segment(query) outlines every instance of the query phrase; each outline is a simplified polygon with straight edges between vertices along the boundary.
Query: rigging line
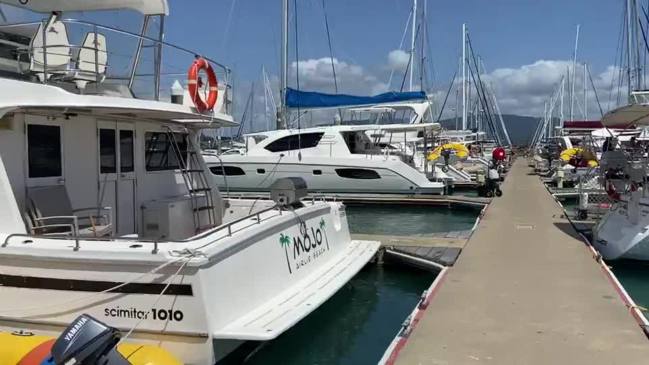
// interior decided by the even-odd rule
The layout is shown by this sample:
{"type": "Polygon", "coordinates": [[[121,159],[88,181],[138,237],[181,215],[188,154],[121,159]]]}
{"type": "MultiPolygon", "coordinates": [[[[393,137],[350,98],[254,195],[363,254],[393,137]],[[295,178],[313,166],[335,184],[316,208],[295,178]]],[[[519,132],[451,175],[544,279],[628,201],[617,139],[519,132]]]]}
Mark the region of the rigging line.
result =
{"type": "Polygon", "coordinates": [[[431,84],[430,86],[432,89],[435,85],[435,78],[436,74],[435,69],[434,59],[431,46],[430,40],[430,36],[428,28],[428,23],[426,23],[424,29],[425,36],[427,49],[429,54],[428,53],[428,57],[430,64],[430,73],[431,81],[430,79],[431,84]]]}
{"type": "MultiPolygon", "coordinates": [[[[330,56],[332,72],[333,76],[335,93],[338,94],[338,87],[336,71],[334,60],[334,58],[331,38],[330,31],[326,9],[325,4],[325,0],[321,0],[323,14],[324,16],[325,26],[327,37],[330,56]]],[[[343,117],[341,109],[338,109],[338,114],[341,121],[342,122],[343,117]]]]}
{"type": "Polygon", "coordinates": [[[603,117],[604,115],[600,102],[598,95],[592,76],[590,69],[591,68],[587,68],[588,78],[589,76],[590,81],[597,103],[601,116],[603,117]]]}
{"type": "MultiPolygon", "coordinates": [[[[158,296],[157,296],[152,305],[151,308],[156,308],[160,300],[171,285],[175,278],[176,278],[189,262],[191,260],[188,260],[183,263],[169,280],[169,281],[158,296]]],[[[148,316],[151,311],[152,310],[148,310],[144,316],[126,333],[126,335],[119,339],[118,344],[126,341],[132,334],[141,324],[148,316]]]]}
{"type": "Polygon", "coordinates": [[[476,83],[471,66],[469,64],[469,69],[472,75],[478,96],[481,100],[481,103],[488,113],[488,117],[487,119],[490,129],[494,132],[494,136],[498,141],[501,145],[500,137],[496,132],[493,120],[491,117],[491,112],[486,98],[483,84],[480,76],[479,69],[475,55],[474,50],[470,36],[467,33],[467,40],[470,50],[470,56],[473,61],[477,76],[478,80],[478,83],[476,83]]]}
{"type": "Polygon", "coordinates": [[[321,5],[322,3],[322,7],[324,18],[325,26],[327,37],[330,56],[332,70],[334,82],[335,92],[338,93],[338,87],[334,60],[332,46],[331,38],[330,34],[330,30],[328,22],[328,18],[325,5],[325,0],[322,0],[321,5]]]}
{"type": "MultiPolygon", "coordinates": [[[[404,89],[406,79],[410,70],[410,66],[412,63],[413,52],[410,52],[408,64],[404,73],[400,89],[400,92],[403,92],[403,87],[404,89]]],[[[419,24],[416,29],[415,34],[415,40],[418,37],[421,24],[419,24]]]]}
{"type": "Polygon", "coordinates": [[[253,101],[252,102],[252,97],[255,83],[253,82],[251,87],[251,91],[247,99],[246,103],[244,107],[244,110],[239,127],[235,136],[238,139],[241,135],[243,131],[243,128],[247,119],[249,109],[253,101]]]}
{"type": "MultiPolygon", "coordinates": [[[[649,53],[649,45],[647,41],[646,33],[641,20],[642,19],[638,18],[638,22],[640,26],[642,36],[643,36],[644,43],[646,51],[648,51],[649,53]]],[[[647,20],[649,23],[649,17],[647,13],[645,11],[644,6],[642,9],[647,20]]]]}
{"type": "Polygon", "coordinates": [[[226,21],[226,25],[223,37],[221,50],[222,49],[225,53],[226,49],[227,43],[229,37],[229,33],[231,26],[234,11],[237,0],[232,0],[231,6],[229,11],[227,20],[226,21]]]}
{"type": "Polygon", "coordinates": [[[455,70],[455,72],[453,76],[447,92],[444,101],[442,105],[438,116],[436,122],[439,123],[440,121],[445,107],[450,93],[454,85],[455,80],[458,72],[458,70],[455,70]]]}
{"type": "MultiPolygon", "coordinates": [[[[296,84],[297,90],[300,90],[299,65],[299,43],[298,38],[299,40],[298,33],[298,15],[297,0],[294,0],[294,11],[293,9],[294,17],[295,43],[296,68],[296,84]]],[[[299,117],[297,121],[298,131],[298,161],[301,161],[301,123],[299,117]]],[[[300,108],[298,103],[297,111],[298,117],[300,114],[300,108]]]]}
{"type": "MultiPolygon", "coordinates": [[[[403,44],[405,40],[412,16],[412,8],[411,8],[402,37],[399,46],[398,50],[402,51],[403,45],[403,44]]],[[[396,68],[392,67],[387,85],[388,85],[388,89],[390,89],[395,70],[395,69],[396,68]]]]}

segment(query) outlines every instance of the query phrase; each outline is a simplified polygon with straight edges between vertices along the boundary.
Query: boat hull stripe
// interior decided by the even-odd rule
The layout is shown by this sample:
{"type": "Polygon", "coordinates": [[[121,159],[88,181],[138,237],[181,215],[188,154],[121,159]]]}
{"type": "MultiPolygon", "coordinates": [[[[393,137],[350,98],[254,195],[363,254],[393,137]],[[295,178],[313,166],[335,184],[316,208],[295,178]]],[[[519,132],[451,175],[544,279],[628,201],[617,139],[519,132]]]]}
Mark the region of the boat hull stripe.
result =
{"type": "MultiPolygon", "coordinates": [[[[122,284],[118,282],[81,280],[24,276],[8,275],[2,274],[0,277],[0,287],[28,288],[33,289],[55,290],[85,292],[102,292],[122,284]]],[[[113,293],[134,294],[144,294],[159,295],[168,284],[162,283],[130,283],[109,292],[113,293]]],[[[171,284],[163,295],[180,296],[193,296],[193,291],[191,285],[187,284],[171,284]]]]}

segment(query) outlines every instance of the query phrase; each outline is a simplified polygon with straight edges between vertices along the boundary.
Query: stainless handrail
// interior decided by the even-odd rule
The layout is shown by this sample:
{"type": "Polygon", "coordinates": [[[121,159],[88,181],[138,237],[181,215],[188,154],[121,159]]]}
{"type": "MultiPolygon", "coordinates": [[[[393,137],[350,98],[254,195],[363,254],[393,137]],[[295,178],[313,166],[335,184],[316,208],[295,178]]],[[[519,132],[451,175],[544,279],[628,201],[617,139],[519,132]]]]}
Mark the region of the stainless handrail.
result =
{"type": "MultiPolygon", "coordinates": [[[[204,238],[210,235],[227,229],[228,233],[227,236],[217,238],[213,241],[206,244],[202,247],[213,244],[226,237],[230,237],[234,233],[238,232],[242,229],[247,228],[280,215],[279,214],[262,220],[260,215],[277,208],[276,205],[271,207],[246,216],[223,225],[214,228],[192,237],[182,240],[165,240],[164,243],[186,243],[204,238]],[[255,218],[256,222],[235,231],[231,230],[233,226],[251,218],[255,218]]],[[[79,240],[90,241],[110,241],[127,242],[132,241],[140,243],[153,243],[156,249],[161,240],[157,240],[149,239],[143,239],[139,238],[135,240],[132,238],[110,237],[106,238],[102,237],[87,237],[76,235],[57,236],[51,235],[37,235],[17,233],[7,235],[0,248],[6,247],[9,243],[10,239],[18,237],[43,239],[64,240],[76,240],[75,247],[77,251],[80,246],[79,240]]]]}
{"type": "MultiPolygon", "coordinates": [[[[180,46],[153,38],[128,31],[87,21],[69,18],[65,19],[60,19],[61,22],[71,24],[86,25],[84,26],[96,27],[101,30],[106,30],[140,39],[176,49],[180,51],[184,52],[193,56],[200,56],[229,73],[231,72],[231,69],[217,61],[201,54],[180,46]]],[[[41,20],[34,22],[28,22],[16,23],[0,24],[0,29],[4,28],[42,24],[41,20]]]]}

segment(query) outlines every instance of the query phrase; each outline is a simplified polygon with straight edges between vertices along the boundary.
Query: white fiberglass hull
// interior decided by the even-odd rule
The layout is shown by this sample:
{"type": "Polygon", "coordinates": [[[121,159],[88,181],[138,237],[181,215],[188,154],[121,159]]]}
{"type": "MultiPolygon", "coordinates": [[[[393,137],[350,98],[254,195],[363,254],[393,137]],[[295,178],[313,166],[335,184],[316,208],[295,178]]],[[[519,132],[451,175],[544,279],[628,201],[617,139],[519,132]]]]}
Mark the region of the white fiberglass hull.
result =
{"type": "Polygon", "coordinates": [[[338,203],[316,203],[293,211],[266,210],[234,223],[181,242],[159,242],[154,253],[154,243],[138,241],[79,241],[79,250],[74,250],[75,240],[14,236],[0,250],[0,330],[21,330],[56,335],[79,314],[86,313],[124,331],[136,328],[128,342],[150,342],[163,346],[187,364],[211,365],[246,341],[263,341],[275,338],[313,311],[353,277],[376,253],[379,243],[350,240],[344,206],[338,203]]]}
{"type": "Polygon", "coordinates": [[[635,223],[629,217],[628,205],[624,203],[615,205],[602,219],[595,229],[594,234],[593,244],[605,260],[628,259],[647,261],[649,260],[649,204],[641,202],[637,207],[637,219],[635,223]]]}
{"type": "MultiPolygon", "coordinates": [[[[295,156],[247,156],[228,155],[220,157],[227,173],[228,166],[239,168],[238,175],[227,175],[224,180],[223,175],[216,175],[220,191],[268,191],[272,183],[278,179],[288,177],[300,177],[305,180],[309,192],[322,193],[356,193],[375,194],[379,193],[402,194],[443,194],[445,190],[445,184],[441,182],[429,181],[425,175],[416,169],[400,161],[388,160],[381,156],[374,158],[328,158],[305,156],[300,160],[295,156]],[[345,176],[345,172],[352,172],[352,176],[345,176]]],[[[220,168],[221,162],[216,156],[205,155],[205,161],[210,168],[220,168]]]]}

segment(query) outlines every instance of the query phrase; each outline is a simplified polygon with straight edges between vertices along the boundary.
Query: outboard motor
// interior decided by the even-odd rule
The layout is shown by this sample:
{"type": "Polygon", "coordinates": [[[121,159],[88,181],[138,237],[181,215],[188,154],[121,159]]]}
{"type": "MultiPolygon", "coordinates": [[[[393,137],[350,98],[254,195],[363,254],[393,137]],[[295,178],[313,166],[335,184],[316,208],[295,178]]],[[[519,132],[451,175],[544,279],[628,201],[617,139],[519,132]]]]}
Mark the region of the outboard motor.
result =
{"type": "Polygon", "coordinates": [[[83,365],[130,365],[130,362],[127,360],[117,351],[116,347],[121,336],[119,331],[104,324],[89,315],[85,314],[77,318],[62,334],[56,341],[52,347],[50,363],[46,362],[45,364],[60,365],[68,364],[83,365]]]}

